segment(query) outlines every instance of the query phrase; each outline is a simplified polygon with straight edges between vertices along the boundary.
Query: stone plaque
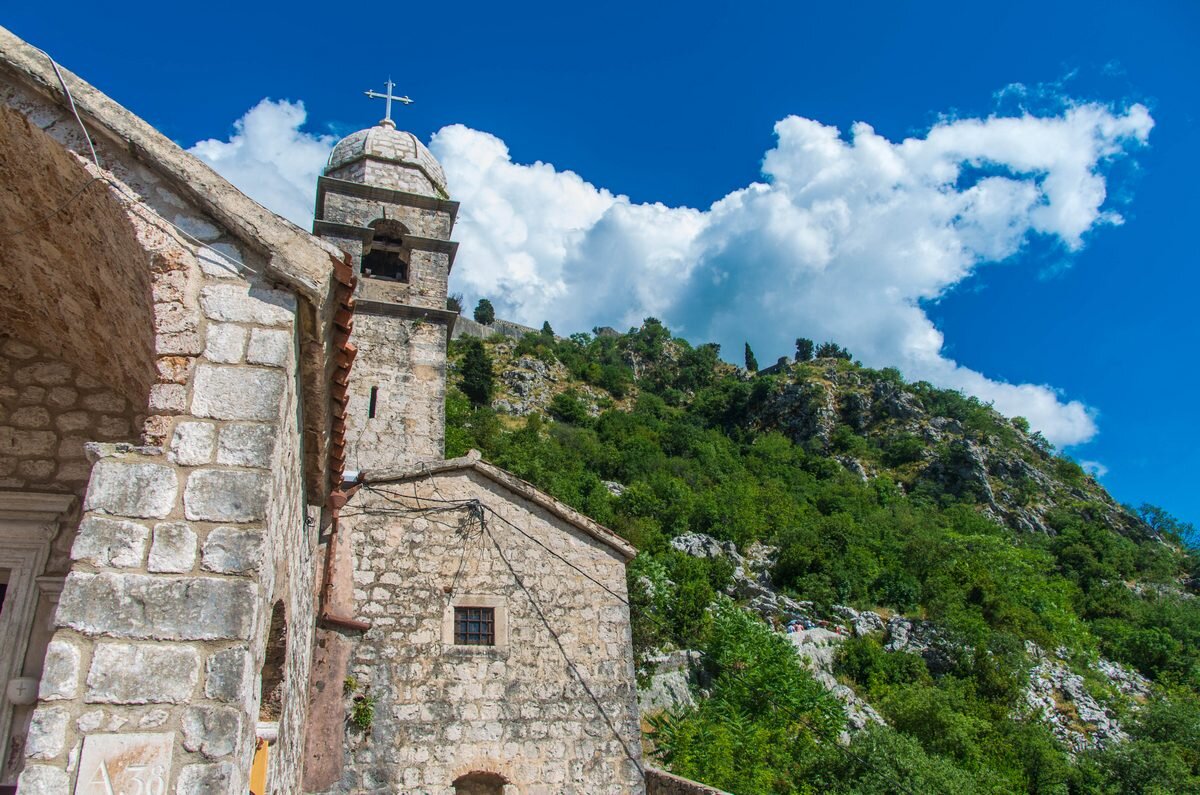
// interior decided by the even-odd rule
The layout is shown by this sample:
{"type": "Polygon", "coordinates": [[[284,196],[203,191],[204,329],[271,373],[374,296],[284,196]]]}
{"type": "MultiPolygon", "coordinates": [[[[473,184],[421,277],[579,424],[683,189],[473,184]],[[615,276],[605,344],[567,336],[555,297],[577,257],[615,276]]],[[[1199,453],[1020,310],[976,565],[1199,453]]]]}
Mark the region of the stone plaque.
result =
{"type": "Polygon", "coordinates": [[[76,786],[74,791],[76,795],[165,795],[171,770],[173,747],[173,735],[168,733],[132,733],[128,734],[100,734],[87,736],[84,741],[76,786]]]}

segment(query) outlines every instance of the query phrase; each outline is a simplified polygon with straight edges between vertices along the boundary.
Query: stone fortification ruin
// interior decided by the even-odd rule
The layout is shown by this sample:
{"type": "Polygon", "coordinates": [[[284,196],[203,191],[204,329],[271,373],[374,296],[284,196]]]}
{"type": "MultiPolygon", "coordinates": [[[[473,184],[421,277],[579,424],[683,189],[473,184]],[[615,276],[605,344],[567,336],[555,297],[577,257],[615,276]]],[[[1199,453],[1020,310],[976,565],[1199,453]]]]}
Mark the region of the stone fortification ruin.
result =
{"type": "Polygon", "coordinates": [[[256,204],[141,120],[28,45],[0,28],[0,685],[0,792],[65,793],[630,793],[687,790],[688,782],[645,773],[641,760],[625,575],[633,549],[616,535],[476,456],[444,462],[446,346],[457,316],[446,309],[456,211],[441,167],[420,141],[386,121],[341,140],[318,183],[314,234],[304,232],[256,204]]]}

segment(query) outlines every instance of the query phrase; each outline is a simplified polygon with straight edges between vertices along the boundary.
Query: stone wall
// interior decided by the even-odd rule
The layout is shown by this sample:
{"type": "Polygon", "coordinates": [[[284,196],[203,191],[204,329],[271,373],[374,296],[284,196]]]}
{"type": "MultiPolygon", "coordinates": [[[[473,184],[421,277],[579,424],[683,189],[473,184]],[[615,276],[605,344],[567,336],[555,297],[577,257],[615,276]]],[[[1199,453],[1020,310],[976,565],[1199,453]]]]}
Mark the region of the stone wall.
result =
{"type": "Polygon", "coordinates": [[[677,776],[658,769],[647,767],[645,771],[645,777],[646,795],[731,795],[724,791],[677,776]]]}
{"type": "MultiPolygon", "coordinates": [[[[67,792],[73,777],[93,775],[89,760],[107,747],[109,754],[160,745],[161,780],[174,793],[244,793],[258,717],[258,682],[272,601],[283,598],[293,630],[285,675],[293,695],[284,706],[278,745],[277,792],[295,791],[313,618],[310,533],[305,529],[297,387],[296,302],[294,296],[259,283],[244,264],[197,252],[150,219],[130,216],[151,267],[158,376],[143,410],[142,445],[95,445],[81,523],[71,551],[73,562],[59,601],[56,631],[47,651],[38,706],[30,722],[21,792],[67,792]]],[[[105,415],[96,391],[78,394],[79,405],[95,404],[97,436],[103,416],[120,417],[128,424],[129,406],[105,415]]]]}
{"type": "Polygon", "coordinates": [[[148,260],[122,207],[113,200],[109,186],[81,167],[75,157],[17,111],[6,107],[5,99],[18,104],[19,110],[32,111],[29,100],[9,93],[0,85],[0,212],[6,230],[24,230],[19,234],[6,234],[0,247],[0,315],[5,333],[23,341],[33,343],[53,359],[86,365],[88,375],[137,403],[144,404],[153,378],[153,313],[148,260]],[[52,222],[38,223],[52,208],[65,207],[70,211],[54,214],[52,222]]]}
{"type": "Polygon", "coordinates": [[[373,623],[354,649],[350,670],[359,694],[376,700],[374,720],[368,731],[346,724],[344,774],[333,793],[399,792],[451,795],[455,778],[471,772],[497,773],[526,795],[642,793],[641,773],[625,752],[641,755],[623,555],[474,471],[453,471],[383,489],[391,494],[360,490],[343,514],[343,530],[353,538],[356,615],[373,623]],[[451,617],[454,604],[493,606],[497,614],[497,646],[454,646],[451,617]],[[502,518],[484,512],[487,534],[462,510],[446,511],[446,502],[477,500],[502,518]],[[397,497],[415,510],[413,495],[444,502],[422,504],[435,510],[395,514],[397,497]],[[547,629],[508,564],[527,587],[559,639],[547,629]],[[606,712],[603,716],[577,677],[581,676],[606,712]]]}
{"type": "MultiPolygon", "coordinates": [[[[53,357],[35,347],[0,334],[0,489],[47,492],[67,492],[81,497],[92,467],[85,457],[84,443],[130,441],[138,439],[142,419],[124,396],[109,389],[86,370],[53,357]]],[[[77,522],[65,521],[53,544],[45,573],[64,573],[69,563],[69,552],[77,522]]]]}
{"type": "Polygon", "coordinates": [[[356,315],[353,341],[358,348],[346,417],[347,467],[354,471],[399,466],[420,461],[439,460],[443,457],[445,430],[446,326],[436,322],[426,322],[388,315],[360,313],[356,315]],[[370,417],[371,391],[375,389],[375,417],[370,417]]]}
{"type": "Polygon", "coordinates": [[[464,336],[486,339],[496,334],[513,339],[519,340],[529,333],[537,333],[538,330],[509,321],[497,319],[490,325],[481,324],[464,315],[456,320],[453,332],[452,338],[457,339],[464,336]]]}

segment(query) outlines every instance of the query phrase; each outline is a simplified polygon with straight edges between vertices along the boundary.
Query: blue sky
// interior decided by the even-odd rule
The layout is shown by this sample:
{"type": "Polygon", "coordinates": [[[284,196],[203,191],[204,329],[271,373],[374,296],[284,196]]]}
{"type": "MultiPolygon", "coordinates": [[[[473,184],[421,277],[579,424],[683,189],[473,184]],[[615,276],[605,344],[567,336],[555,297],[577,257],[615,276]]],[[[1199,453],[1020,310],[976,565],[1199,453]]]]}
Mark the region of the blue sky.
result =
{"type": "Polygon", "coordinates": [[[389,75],[418,103],[398,111],[400,125],[432,143],[465,207],[455,289],[493,297],[503,311],[533,323],[546,316],[563,332],[653,309],[697,341],[716,338],[733,359],[748,338],[763,362],[784,354],[794,336],[836,336],[871,364],[919,368],[1042,419],[1076,458],[1104,466],[1102,480],[1121,501],[1158,503],[1187,521],[1200,522],[1200,497],[1190,483],[1197,466],[1196,353],[1200,340],[1192,305],[1200,283],[1193,240],[1200,210],[1197,138],[1200,10],[1198,3],[1007,3],[991,10],[964,3],[801,4],[797,3],[405,4],[371,14],[362,6],[225,3],[178,6],[130,2],[118,14],[25,5],[0,12],[0,23],[51,54],[186,147],[211,138],[210,158],[246,190],[269,182],[307,208],[309,178],[330,140],[377,120],[382,109],[361,96],[389,75]],[[1014,214],[996,221],[993,213],[959,237],[975,254],[923,282],[906,281],[921,261],[887,263],[914,224],[927,231],[960,222],[963,212],[934,207],[944,193],[965,196],[990,176],[1007,176],[987,201],[1014,214]],[[880,213],[871,185],[885,167],[868,156],[867,139],[894,153],[910,137],[943,159],[975,151],[987,162],[934,191],[922,171],[919,188],[901,194],[904,213],[880,213]],[[1082,168],[1107,194],[1096,212],[1073,219],[1037,220],[1038,206],[1063,204],[1038,193],[1043,174],[1082,168]],[[1074,163],[1070,136],[1027,125],[985,135],[965,122],[1026,114],[1078,131],[1121,128],[1095,158],[1074,163]],[[843,201],[845,235],[824,258],[821,240],[794,239],[760,219],[810,218],[830,198],[843,201]],[[839,174],[820,198],[804,193],[822,146],[839,174]],[[308,117],[266,105],[240,135],[233,125],[264,99],[302,101],[308,117]],[[1002,157],[1016,142],[1030,142],[1036,153],[1059,151],[1045,167],[1002,157]],[[878,285],[894,279],[907,293],[888,306],[878,285]],[[874,134],[850,132],[857,121],[869,124],[874,134]],[[540,304],[521,290],[555,298],[540,304]],[[652,289],[631,290],[642,275],[652,289]],[[811,268],[788,270],[808,256],[811,268]]]}

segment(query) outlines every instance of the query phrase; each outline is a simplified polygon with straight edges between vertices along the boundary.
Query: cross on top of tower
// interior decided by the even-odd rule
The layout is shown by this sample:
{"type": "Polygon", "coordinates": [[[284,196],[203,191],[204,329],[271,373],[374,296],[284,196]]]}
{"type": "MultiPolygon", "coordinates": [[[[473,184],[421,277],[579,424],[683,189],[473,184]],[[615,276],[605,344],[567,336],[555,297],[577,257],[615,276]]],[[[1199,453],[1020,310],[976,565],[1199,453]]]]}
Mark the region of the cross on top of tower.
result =
{"type": "Polygon", "coordinates": [[[407,105],[413,102],[408,96],[400,96],[392,94],[395,87],[394,82],[390,78],[385,82],[386,89],[385,93],[381,93],[371,90],[364,92],[369,98],[380,98],[385,99],[385,117],[378,124],[395,128],[395,122],[391,119],[392,107],[392,102],[396,101],[407,105]]]}

